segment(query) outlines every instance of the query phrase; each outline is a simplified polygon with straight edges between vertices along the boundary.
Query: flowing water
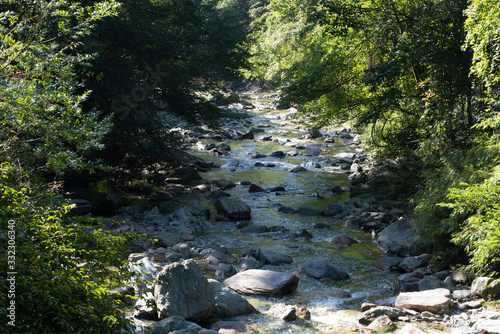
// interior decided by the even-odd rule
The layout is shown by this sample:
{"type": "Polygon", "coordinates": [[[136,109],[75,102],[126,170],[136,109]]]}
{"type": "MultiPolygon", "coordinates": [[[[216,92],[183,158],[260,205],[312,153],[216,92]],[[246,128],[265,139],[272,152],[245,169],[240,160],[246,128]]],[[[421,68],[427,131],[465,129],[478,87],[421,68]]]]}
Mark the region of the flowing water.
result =
{"type": "Polygon", "coordinates": [[[330,163],[335,156],[343,153],[352,154],[357,151],[352,147],[337,143],[325,144],[323,140],[300,140],[301,135],[298,125],[282,117],[286,111],[272,109],[272,99],[256,94],[246,96],[257,108],[248,111],[251,126],[263,128],[266,133],[255,133],[256,140],[229,141],[231,152],[226,156],[214,156],[206,151],[195,151],[189,153],[224,166],[202,174],[206,180],[223,179],[233,181],[239,185],[226,192],[248,204],[252,210],[251,224],[284,227],[291,232],[272,232],[261,234],[244,234],[233,228],[224,229],[207,233],[206,239],[214,239],[227,247],[237,257],[242,249],[252,247],[288,254],[294,259],[292,264],[276,266],[265,265],[262,269],[266,269],[293,273],[299,276],[300,282],[295,293],[280,298],[246,297],[261,313],[257,315],[239,317],[235,320],[254,325],[260,333],[319,333],[329,325],[348,324],[360,326],[355,319],[356,312],[346,310],[359,310],[363,302],[392,297],[397,293],[391,288],[396,274],[379,271],[370,264],[383,255],[373,246],[371,236],[357,229],[345,226],[344,221],[322,216],[303,216],[296,214],[286,215],[278,213],[279,205],[295,207],[310,205],[322,210],[325,204],[348,200],[348,193],[337,195],[331,192],[332,185],[349,186],[348,174],[330,163]],[[298,271],[302,264],[313,258],[321,258],[346,270],[350,276],[349,280],[337,282],[322,282],[299,275],[298,271]],[[275,303],[300,304],[311,312],[312,320],[286,323],[264,313],[275,303]],[[263,193],[248,193],[248,185],[238,184],[243,181],[248,181],[265,189],[282,185],[286,191],[263,193]],[[340,234],[344,234],[358,241],[347,248],[342,248],[326,240],[340,234]],[[252,153],[257,152],[267,155],[275,151],[289,152],[296,149],[301,155],[281,158],[269,157],[252,159],[252,153]],[[300,163],[319,164],[321,168],[308,168],[307,172],[293,173],[288,170],[300,163]],[[224,165],[231,159],[238,159],[240,164],[237,168],[224,165]],[[275,167],[254,167],[255,162],[270,163],[275,167]],[[312,238],[299,236],[303,228],[312,234],[312,238]],[[349,292],[351,298],[340,298],[339,290],[349,292]],[[260,136],[272,136],[273,141],[259,141],[260,136]],[[343,312],[325,312],[326,307],[343,312]],[[302,149],[305,145],[314,149],[302,149]],[[316,229],[322,223],[325,227],[316,229]],[[318,155],[318,146],[322,151],[318,155]]]}

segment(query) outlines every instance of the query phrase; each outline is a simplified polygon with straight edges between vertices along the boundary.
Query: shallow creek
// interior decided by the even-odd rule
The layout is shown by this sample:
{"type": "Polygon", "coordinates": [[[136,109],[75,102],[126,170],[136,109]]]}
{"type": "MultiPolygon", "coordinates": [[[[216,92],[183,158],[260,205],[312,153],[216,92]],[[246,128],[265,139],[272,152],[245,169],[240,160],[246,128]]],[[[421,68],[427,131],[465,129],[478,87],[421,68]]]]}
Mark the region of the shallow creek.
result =
{"type": "Polygon", "coordinates": [[[299,276],[300,280],[297,290],[292,294],[281,298],[245,297],[262,313],[233,319],[254,326],[260,333],[318,333],[332,325],[350,324],[354,326],[360,326],[356,319],[356,312],[346,311],[325,315],[324,311],[326,307],[336,310],[359,310],[362,302],[393,297],[396,293],[391,287],[396,277],[396,273],[382,272],[372,266],[371,262],[382,256],[381,252],[372,245],[372,236],[354,228],[346,227],[343,221],[321,216],[284,215],[278,212],[280,204],[297,208],[308,204],[322,210],[326,203],[333,203],[348,199],[348,193],[337,195],[331,192],[332,185],[349,186],[348,174],[329,163],[337,154],[357,152],[353,147],[344,145],[337,137],[335,143],[325,144],[324,139],[299,140],[302,135],[296,124],[284,119],[285,110],[274,110],[270,99],[261,94],[245,95],[257,108],[248,111],[251,127],[264,129],[265,133],[255,133],[255,140],[229,141],[231,149],[230,154],[225,156],[214,156],[206,151],[194,151],[190,153],[205,160],[214,162],[224,166],[202,174],[205,179],[225,179],[239,184],[226,192],[248,204],[252,210],[251,223],[269,226],[282,226],[292,232],[272,232],[261,234],[244,234],[233,228],[207,233],[204,238],[214,239],[229,248],[231,254],[237,257],[242,249],[251,247],[288,254],[294,259],[292,264],[276,266],[265,265],[262,269],[266,269],[293,273],[299,276]],[[346,270],[351,278],[345,281],[324,283],[297,274],[301,264],[313,258],[321,258],[346,270]],[[288,323],[264,314],[274,303],[300,304],[311,312],[311,320],[288,323]],[[326,240],[340,234],[344,234],[360,242],[343,249],[326,240]],[[248,181],[266,189],[282,185],[286,191],[263,193],[248,193],[249,186],[238,183],[248,181]],[[308,171],[294,174],[288,170],[300,163],[318,163],[322,168],[307,167],[308,171]],[[296,149],[300,155],[280,158],[269,156],[271,152],[279,151],[288,152],[296,149]],[[299,146],[322,147],[319,156],[299,146]],[[239,159],[239,166],[231,168],[225,164],[232,159],[239,159]],[[272,163],[275,167],[254,167],[256,162],[272,163]],[[299,235],[303,228],[314,236],[308,239],[299,235]],[[342,299],[338,290],[347,291],[352,297],[342,299]],[[268,156],[257,159],[251,158],[254,151],[268,156]],[[261,136],[272,136],[272,141],[260,141],[261,136]],[[319,223],[327,226],[322,228],[315,228],[319,223]]]}

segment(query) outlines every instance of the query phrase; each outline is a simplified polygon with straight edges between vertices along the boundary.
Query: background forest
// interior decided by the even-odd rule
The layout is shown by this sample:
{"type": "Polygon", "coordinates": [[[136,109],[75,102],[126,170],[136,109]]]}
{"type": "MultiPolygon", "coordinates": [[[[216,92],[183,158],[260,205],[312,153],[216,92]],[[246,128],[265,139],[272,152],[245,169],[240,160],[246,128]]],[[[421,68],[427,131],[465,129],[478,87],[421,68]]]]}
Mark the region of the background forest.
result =
{"type": "MultiPolygon", "coordinates": [[[[159,120],[159,110],[179,115],[192,122],[202,120],[215,122],[221,113],[206,97],[215,95],[227,81],[252,80],[280,92],[282,106],[298,105],[302,114],[314,121],[317,127],[347,123],[363,134],[367,148],[382,157],[396,158],[414,165],[414,195],[407,200],[418,218],[419,233],[434,246],[434,251],[468,263],[467,269],[481,275],[498,276],[500,271],[499,127],[500,91],[500,4],[495,0],[156,0],[83,0],[79,1],[9,0],[0,2],[0,209],[2,257],[1,268],[1,296],[7,296],[7,272],[17,272],[16,298],[19,330],[44,333],[80,330],[88,332],[112,333],[127,326],[119,299],[110,299],[108,291],[130,277],[121,255],[132,236],[106,233],[100,218],[83,220],[67,216],[69,208],[57,193],[58,181],[68,174],[138,166],[168,160],[178,141],[159,120]],[[16,230],[16,264],[7,262],[8,230],[16,230]]],[[[0,316],[5,319],[7,308],[0,309],[0,316]]]]}

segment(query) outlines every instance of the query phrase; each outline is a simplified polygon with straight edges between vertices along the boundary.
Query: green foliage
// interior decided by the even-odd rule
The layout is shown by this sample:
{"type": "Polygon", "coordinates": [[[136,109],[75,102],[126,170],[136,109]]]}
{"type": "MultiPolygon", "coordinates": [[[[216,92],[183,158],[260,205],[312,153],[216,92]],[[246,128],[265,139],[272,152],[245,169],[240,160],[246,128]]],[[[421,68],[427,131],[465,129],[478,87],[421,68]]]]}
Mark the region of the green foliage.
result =
{"type": "Polygon", "coordinates": [[[8,160],[15,161],[34,173],[44,170],[60,173],[69,167],[77,170],[93,168],[94,164],[85,156],[90,152],[102,148],[100,141],[109,128],[109,122],[105,119],[99,119],[99,114],[95,111],[84,113],[81,106],[83,101],[88,97],[88,91],[77,96],[76,90],[79,85],[75,77],[74,69],[76,64],[88,62],[89,56],[76,50],[82,37],[88,34],[94,22],[106,15],[112,15],[116,10],[117,4],[110,1],[95,4],[93,7],[82,7],[67,1],[48,2],[12,1],[5,5],[8,9],[0,13],[0,154],[8,160]]]}
{"type": "MultiPolygon", "coordinates": [[[[111,296],[110,290],[130,280],[132,274],[128,272],[125,244],[133,240],[130,236],[115,234],[105,231],[104,220],[68,217],[69,206],[56,196],[45,196],[39,198],[32,192],[15,184],[17,170],[6,164],[0,166],[0,205],[2,209],[0,213],[1,231],[0,240],[2,259],[0,266],[2,295],[7,297],[8,293],[15,293],[8,298],[15,301],[15,326],[8,325],[4,320],[0,326],[3,332],[52,333],[56,332],[105,333],[115,333],[128,327],[128,323],[122,310],[127,306],[119,299],[111,296]],[[15,272],[15,292],[11,287],[7,280],[7,272],[15,272]]],[[[0,311],[0,317],[7,319],[8,310],[4,306],[0,311]]]]}

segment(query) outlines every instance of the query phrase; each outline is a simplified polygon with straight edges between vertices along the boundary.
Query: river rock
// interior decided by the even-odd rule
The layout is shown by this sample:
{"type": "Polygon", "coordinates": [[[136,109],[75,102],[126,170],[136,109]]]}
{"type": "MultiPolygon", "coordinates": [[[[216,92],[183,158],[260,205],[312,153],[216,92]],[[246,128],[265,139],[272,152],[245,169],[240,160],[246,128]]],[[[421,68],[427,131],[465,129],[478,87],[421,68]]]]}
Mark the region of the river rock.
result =
{"type": "Polygon", "coordinates": [[[254,234],[266,233],[269,232],[269,228],[266,226],[264,225],[254,224],[252,225],[246,226],[241,229],[242,234],[243,233],[254,234]]]}
{"type": "Polygon", "coordinates": [[[451,284],[440,280],[436,277],[431,275],[432,276],[426,276],[418,282],[418,287],[419,291],[433,290],[442,288],[443,289],[447,289],[453,291],[455,287],[451,284]]]}
{"type": "Polygon", "coordinates": [[[316,208],[312,206],[306,205],[308,206],[300,206],[298,209],[298,213],[301,215],[307,216],[314,215],[321,215],[323,214],[322,210],[316,208]]]}
{"type": "Polygon", "coordinates": [[[147,292],[140,298],[136,301],[134,309],[135,309],[134,313],[134,317],[141,319],[152,320],[158,320],[158,314],[156,310],[153,306],[155,304],[155,300],[154,296],[151,292],[147,292]]]}
{"type": "Polygon", "coordinates": [[[218,214],[230,220],[238,221],[239,220],[251,220],[251,210],[249,206],[243,202],[239,200],[235,199],[220,199],[215,202],[215,207],[217,210],[218,214]]]}
{"type": "Polygon", "coordinates": [[[209,256],[213,256],[219,260],[219,262],[224,263],[233,263],[237,262],[237,260],[227,254],[218,251],[212,250],[206,251],[205,258],[209,256]]]}
{"type": "Polygon", "coordinates": [[[328,203],[324,206],[323,211],[324,215],[328,217],[332,217],[342,213],[343,211],[343,207],[340,205],[336,203],[328,203]]]}
{"type": "Polygon", "coordinates": [[[428,256],[420,256],[416,257],[405,257],[401,263],[400,263],[399,267],[408,273],[415,271],[417,269],[422,267],[426,265],[428,261],[428,256]]]}
{"type": "Polygon", "coordinates": [[[261,268],[264,264],[264,263],[250,256],[249,256],[242,258],[239,265],[238,266],[239,271],[241,272],[253,269],[257,269],[261,268]]]}
{"type": "Polygon", "coordinates": [[[167,333],[186,334],[219,334],[218,332],[211,330],[205,329],[198,325],[192,322],[187,321],[181,316],[172,316],[157,322],[153,323],[145,333],[150,334],[163,334],[167,333]]]}
{"type": "Polygon", "coordinates": [[[298,286],[299,278],[292,274],[267,270],[253,269],[240,273],[239,273],[223,281],[223,284],[233,290],[241,294],[258,295],[276,297],[282,296],[294,292],[298,286]]]}
{"type": "Polygon", "coordinates": [[[229,144],[225,143],[222,143],[217,146],[217,147],[219,150],[228,151],[228,152],[231,151],[231,148],[229,144]]]}
{"type": "Polygon", "coordinates": [[[500,319],[484,319],[486,320],[481,320],[474,324],[472,328],[472,333],[477,333],[500,334],[500,319]]]}
{"type": "Polygon", "coordinates": [[[427,311],[434,313],[436,313],[441,310],[448,310],[450,306],[451,302],[451,295],[450,290],[440,288],[440,289],[429,290],[418,292],[404,292],[399,294],[396,300],[396,308],[401,309],[410,309],[415,310],[420,312],[427,311]]]}
{"type": "Polygon", "coordinates": [[[341,280],[348,279],[349,277],[348,273],[339,267],[335,265],[329,263],[321,259],[313,259],[304,264],[300,269],[299,273],[313,278],[320,279],[326,279],[341,280]]]}
{"type": "Polygon", "coordinates": [[[296,166],[290,169],[289,171],[294,173],[305,172],[308,170],[302,166],[298,165],[299,166],[296,166]]]}
{"type": "Polygon", "coordinates": [[[295,208],[287,206],[283,206],[283,205],[278,208],[278,212],[284,214],[293,214],[297,213],[297,210],[295,208]]]}
{"type": "Polygon", "coordinates": [[[274,304],[266,313],[271,316],[282,320],[286,322],[290,322],[296,320],[310,320],[311,316],[310,312],[306,308],[294,305],[278,304],[274,304]]]}
{"type": "Polygon", "coordinates": [[[394,323],[392,321],[387,315],[384,315],[377,318],[373,321],[370,323],[369,328],[376,331],[382,331],[386,332],[390,330],[394,327],[394,323]]]}
{"type": "Polygon", "coordinates": [[[170,248],[170,249],[172,252],[181,254],[182,258],[187,259],[188,259],[191,257],[190,248],[188,244],[186,243],[178,243],[170,248]]]}
{"type": "Polygon", "coordinates": [[[404,257],[410,255],[410,250],[417,240],[417,236],[413,233],[411,228],[412,224],[412,220],[405,218],[397,221],[391,224],[378,234],[378,242],[382,247],[387,248],[390,252],[404,257]]]}
{"type": "Polygon", "coordinates": [[[210,316],[211,319],[218,319],[241,315],[245,315],[255,313],[259,313],[247,300],[237,293],[230,289],[222,285],[223,284],[210,278],[209,282],[215,296],[216,304],[210,316]]]}
{"type": "Polygon", "coordinates": [[[212,289],[208,281],[203,275],[200,269],[194,260],[188,260],[181,263],[174,263],[165,267],[157,276],[158,283],[154,287],[154,292],[159,318],[164,318],[165,315],[172,316],[178,315],[183,317],[188,320],[197,321],[201,321],[207,318],[211,313],[215,306],[215,297],[212,289]]]}
{"type": "Polygon", "coordinates": [[[408,324],[404,326],[397,334],[425,334],[427,333],[423,331],[411,324],[408,324]]]}
{"type": "Polygon", "coordinates": [[[270,156],[280,158],[282,158],[286,156],[286,153],[282,151],[276,151],[272,153],[271,152],[270,156]]]}
{"type": "Polygon", "coordinates": [[[271,251],[262,251],[262,255],[264,256],[266,265],[267,264],[274,265],[285,264],[289,264],[293,262],[293,259],[289,255],[275,252],[271,251]]]}
{"type": "Polygon", "coordinates": [[[355,243],[359,243],[357,241],[345,235],[338,235],[331,238],[327,239],[328,242],[332,242],[341,247],[348,247],[353,244],[355,243]]]}
{"type": "Polygon", "coordinates": [[[237,321],[217,321],[211,325],[210,329],[215,331],[219,333],[220,334],[232,334],[249,333],[253,333],[253,327],[237,321]]]}
{"type": "Polygon", "coordinates": [[[256,193],[260,192],[267,193],[268,191],[261,187],[257,185],[253,184],[251,184],[249,188],[249,193],[256,193]]]}
{"type": "Polygon", "coordinates": [[[492,299],[498,297],[500,294],[500,279],[495,280],[491,278],[485,277],[477,277],[473,282],[471,286],[471,292],[474,294],[479,295],[486,299],[492,299]]]}
{"type": "Polygon", "coordinates": [[[368,325],[378,318],[382,316],[386,316],[392,320],[405,315],[405,312],[396,308],[384,306],[377,306],[369,309],[361,314],[358,319],[360,323],[364,325],[368,325]]]}
{"type": "Polygon", "coordinates": [[[217,268],[214,276],[224,279],[234,276],[238,272],[234,266],[229,264],[224,263],[220,263],[217,268]]]}
{"type": "Polygon", "coordinates": [[[393,269],[398,268],[400,263],[403,261],[403,258],[397,257],[383,257],[379,259],[372,262],[372,265],[377,268],[386,271],[393,269]]]}

